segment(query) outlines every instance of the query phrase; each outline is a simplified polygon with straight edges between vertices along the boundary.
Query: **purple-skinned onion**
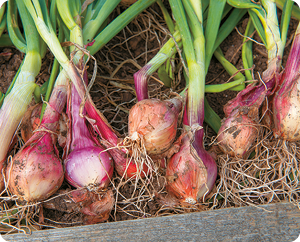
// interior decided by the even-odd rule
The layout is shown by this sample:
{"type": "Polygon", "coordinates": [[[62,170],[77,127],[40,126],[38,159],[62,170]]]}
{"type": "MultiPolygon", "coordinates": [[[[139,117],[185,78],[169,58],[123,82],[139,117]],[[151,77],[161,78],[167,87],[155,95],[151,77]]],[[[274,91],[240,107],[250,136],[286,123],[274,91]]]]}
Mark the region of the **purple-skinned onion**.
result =
{"type": "MultiPolygon", "coordinates": [[[[101,189],[106,188],[110,182],[110,178],[112,177],[114,165],[113,166],[113,161],[109,153],[102,147],[100,143],[94,135],[89,129],[85,118],[80,116],[80,109],[81,99],[73,84],[71,87],[67,113],[68,113],[71,124],[68,140],[68,145],[66,151],[68,154],[64,162],[65,170],[65,178],[70,184],[78,188],[87,187],[92,185],[101,189]]],[[[83,110],[82,115],[86,114],[85,110],[83,110]]]]}
{"type": "Polygon", "coordinates": [[[274,96],[272,103],[272,107],[274,123],[274,129],[273,129],[275,137],[285,140],[292,141],[296,141],[300,140],[300,77],[299,73],[300,69],[300,23],[296,31],[296,32],[290,52],[288,58],[284,72],[281,78],[279,87],[274,96]]]}
{"type": "Polygon", "coordinates": [[[99,147],[89,147],[73,150],[75,151],[71,152],[65,161],[65,166],[66,172],[65,177],[68,182],[75,187],[79,188],[87,186],[91,184],[98,186],[99,188],[103,188],[107,187],[110,181],[109,179],[112,175],[113,171],[113,162],[111,157],[103,148],[98,146],[99,147]]]}
{"type": "Polygon", "coordinates": [[[273,101],[274,133],[275,137],[278,138],[290,141],[296,141],[300,140],[300,78],[298,78],[292,86],[290,91],[279,94],[275,96],[273,101]]]}
{"type": "Polygon", "coordinates": [[[53,91],[38,130],[25,144],[11,160],[9,160],[6,170],[6,177],[9,191],[20,199],[29,202],[33,202],[42,201],[48,198],[57,191],[63,182],[64,172],[58,152],[54,144],[54,138],[60,115],[66,103],[66,86],[56,86],[53,91]]]}

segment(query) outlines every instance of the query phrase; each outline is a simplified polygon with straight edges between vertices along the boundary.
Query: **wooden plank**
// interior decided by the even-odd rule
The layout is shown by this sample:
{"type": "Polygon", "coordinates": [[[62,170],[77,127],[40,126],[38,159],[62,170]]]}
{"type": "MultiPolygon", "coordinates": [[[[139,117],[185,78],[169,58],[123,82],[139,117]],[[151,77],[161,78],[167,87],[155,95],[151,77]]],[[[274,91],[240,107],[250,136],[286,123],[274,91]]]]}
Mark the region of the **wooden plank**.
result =
{"type": "Polygon", "coordinates": [[[65,242],[82,241],[202,241],[273,241],[294,241],[300,235],[300,212],[298,208],[291,204],[287,203],[277,203],[279,204],[263,205],[256,207],[246,207],[225,209],[162,217],[100,224],[60,229],[46,230],[34,232],[30,235],[18,234],[2,236],[6,241],[61,241],[65,242]]]}

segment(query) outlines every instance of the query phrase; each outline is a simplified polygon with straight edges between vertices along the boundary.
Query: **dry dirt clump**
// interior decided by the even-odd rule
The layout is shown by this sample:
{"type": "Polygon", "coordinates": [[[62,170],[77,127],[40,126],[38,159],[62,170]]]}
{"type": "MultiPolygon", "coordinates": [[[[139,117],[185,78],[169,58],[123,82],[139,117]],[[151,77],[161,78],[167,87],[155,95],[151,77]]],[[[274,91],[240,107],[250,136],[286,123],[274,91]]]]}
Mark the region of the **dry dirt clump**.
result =
{"type": "MultiPolygon", "coordinates": [[[[297,162],[300,158],[299,143],[291,143],[275,140],[270,130],[263,128],[260,137],[257,141],[251,158],[244,160],[227,157],[218,152],[214,142],[216,133],[205,123],[205,148],[211,151],[216,159],[218,167],[218,177],[213,191],[202,201],[192,206],[187,206],[179,204],[167,195],[165,188],[165,168],[160,168],[157,173],[147,180],[134,181],[122,179],[115,174],[109,189],[113,191],[116,202],[107,222],[177,214],[222,208],[241,206],[266,204],[271,202],[288,201],[298,204],[298,182],[299,166],[297,162]]],[[[133,75],[152,58],[169,38],[168,30],[158,6],[154,4],[136,18],[94,56],[97,60],[98,67],[96,79],[91,91],[91,95],[97,107],[104,115],[115,130],[123,137],[127,136],[128,128],[127,124],[129,110],[137,102],[134,87],[133,75]]],[[[59,192],[50,198],[44,206],[40,204],[29,207],[7,199],[0,200],[0,208],[4,211],[11,211],[17,207],[24,207],[29,208],[17,213],[9,223],[13,226],[4,227],[5,232],[12,231],[12,227],[23,232],[37,229],[76,226],[84,224],[83,218],[77,207],[63,206],[63,201],[69,201],[67,194],[72,188],[64,182],[59,192]]],[[[249,18],[245,16],[243,20],[220,46],[226,58],[234,64],[238,70],[243,70],[243,65],[241,55],[241,48],[243,44],[243,35],[249,18]]],[[[177,55],[175,60],[174,78],[171,88],[167,88],[160,82],[156,73],[148,81],[151,98],[166,99],[170,97],[171,92],[180,92],[185,85],[182,64],[177,55]]],[[[9,53],[5,55],[0,55],[0,91],[5,93],[17,70],[24,55],[13,48],[0,49],[0,53],[9,53]]],[[[206,94],[209,104],[220,117],[224,118],[223,106],[237,94],[233,91],[227,91],[216,94],[206,94]]],[[[207,84],[218,84],[227,82],[230,78],[219,62],[213,56],[206,79],[207,84]]],[[[253,42],[254,67],[253,74],[255,80],[266,68],[267,57],[264,47],[253,42]]],[[[38,77],[37,83],[42,84],[47,80],[50,74],[53,56],[48,52],[43,60],[42,70],[38,77]]],[[[297,25],[297,21],[292,21],[289,30],[288,39],[292,38],[297,25]]],[[[24,142],[20,138],[11,154],[15,153],[24,142]]],[[[290,46],[288,41],[283,62],[284,67],[290,46]]],[[[124,10],[121,6],[113,14],[112,19],[124,10]]],[[[88,72],[92,76],[93,66],[91,62],[88,72]]],[[[260,43],[259,38],[256,33],[253,38],[260,43]]]]}

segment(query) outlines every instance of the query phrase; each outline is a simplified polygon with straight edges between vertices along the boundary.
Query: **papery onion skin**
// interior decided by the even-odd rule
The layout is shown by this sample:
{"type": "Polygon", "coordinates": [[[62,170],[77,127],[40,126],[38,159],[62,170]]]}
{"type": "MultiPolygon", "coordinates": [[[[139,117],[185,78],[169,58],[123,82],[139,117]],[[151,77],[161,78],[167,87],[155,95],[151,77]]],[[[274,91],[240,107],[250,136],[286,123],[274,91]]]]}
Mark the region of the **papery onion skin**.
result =
{"type": "Polygon", "coordinates": [[[178,98],[173,98],[173,99],[162,101],[158,99],[146,99],[141,101],[134,105],[130,111],[129,118],[129,137],[133,138],[134,140],[137,133],[142,139],[148,154],[153,155],[160,154],[168,150],[172,144],[176,136],[178,120],[178,117],[181,110],[182,105],[182,101],[178,98]]]}
{"type": "Polygon", "coordinates": [[[101,194],[92,194],[93,196],[91,200],[87,200],[91,202],[81,209],[81,213],[85,214],[83,220],[84,224],[94,224],[106,221],[109,217],[110,213],[112,210],[114,206],[115,202],[114,196],[112,190],[107,190],[104,194],[100,195],[101,194]]]}
{"type": "Polygon", "coordinates": [[[99,185],[99,189],[107,187],[110,182],[113,172],[113,161],[111,157],[107,152],[103,152],[104,150],[103,148],[94,146],[96,147],[89,147],[81,149],[76,150],[71,153],[65,161],[65,166],[66,170],[65,177],[68,182],[75,187],[79,188],[87,186],[91,184],[99,185]]]}
{"type": "Polygon", "coordinates": [[[296,141],[300,140],[300,78],[296,79],[293,84],[290,90],[285,92],[276,94],[273,101],[274,126],[274,134],[276,138],[278,138],[289,141],[296,141]]]}
{"type": "Polygon", "coordinates": [[[229,117],[222,121],[223,122],[220,129],[219,129],[217,142],[219,146],[224,153],[234,157],[235,156],[241,158],[245,158],[249,153],[249,151],[252,146],[258,135],[258,127],[255,121],[247,116],[247,115],[236,110],[236,111],[232,113],[229,117]]]}
{"type": "Polygon", "coordinates": [[[20,126],[21,134],[22,138],[24,142],[27,142],[33,134],[33,131],[37,128],[40,123],[40,115],[43,104],[41,103],[40,103],[28,108],[28,109],[22,119],[21,128],[20,126]]]}
{"type": "Polygon", "coordinates": [[[68,189],[58,190],[58,191],[53,198],[43,202],[43,207],[45,208],[54,210],[70,214],[76,214],[81,213],[81,216],[77,218],[84,224],[94,224],[98,223],[103,222],[109,218],[110,213],[113,208],[115,203],[114,194],[112,190],[108,190],[104,192],[96,193],[85,188],[74,190],[68,189]]]}
{"type": "Polygon", "coordinates": [[[178,153],[174,154],[168,163],[166,171],[166,175],[167,183],[166,188],[168,192],[176,196],[182,204],[183,203],[194,204],[201,198],[211,190],[213,186],[216,179],[217,173],[217,167],[215,161],[203,147],[199,145],[192,145],[192,138],[193,136],[191,132],[184,132],[180,138],[182,142],[181,148],[178,153]]]}
{"type": "MultiPolygon", "coordinates": [[[[40,124],[40,118],[41,112],[43,105],[43,103],[38,103],[27,110],[22,120],[21,127],[20,125],[21,136],[24,142],[26,142],[32,137],[34,132],[38,127],[40,124]]],[[[60,117],[59,122],[57,129],[58,136],[56,137],[59,145],[63,148],[65,146],[67,130],[67,118],[65,113],[63,112],[60,117]]]]}

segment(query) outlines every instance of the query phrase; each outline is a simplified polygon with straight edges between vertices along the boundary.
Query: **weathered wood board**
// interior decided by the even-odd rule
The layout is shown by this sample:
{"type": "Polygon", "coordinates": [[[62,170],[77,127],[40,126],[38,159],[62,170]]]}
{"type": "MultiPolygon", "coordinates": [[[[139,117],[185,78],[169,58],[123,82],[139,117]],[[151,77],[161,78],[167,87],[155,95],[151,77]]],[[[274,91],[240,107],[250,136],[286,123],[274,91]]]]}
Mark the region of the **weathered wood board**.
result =
{"type": "Polygon", "coordinates": [[[203,242],[208,241],[274,241],[284,242],[295,241],[300,234],[300,210],[292,204],[286,203],[277,203],[279,204],[263,205],[256,207],[246,207],[226,209],[162,217],[118,222],[76,227],[61,229],[56,229],[33,232],[32,235],[16,234],[2,236],[6,241],[61,241],[65,242],[98,241],[199,241],[203,242]]]}

